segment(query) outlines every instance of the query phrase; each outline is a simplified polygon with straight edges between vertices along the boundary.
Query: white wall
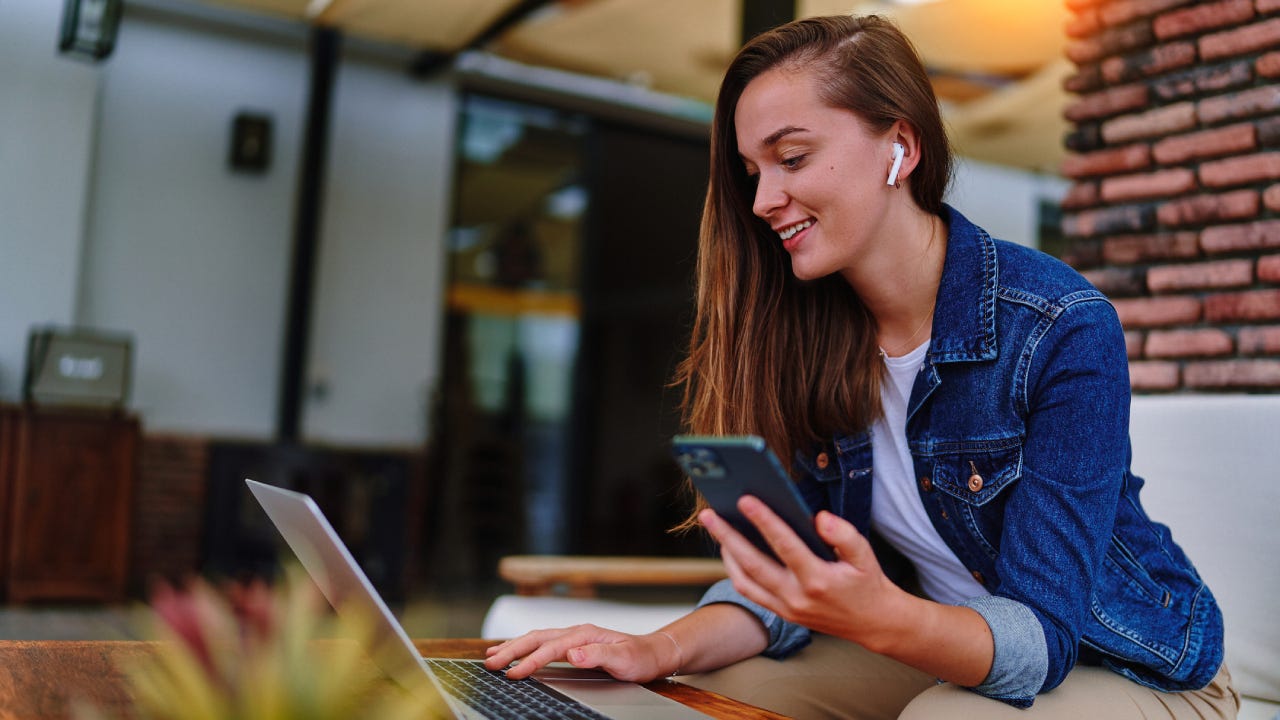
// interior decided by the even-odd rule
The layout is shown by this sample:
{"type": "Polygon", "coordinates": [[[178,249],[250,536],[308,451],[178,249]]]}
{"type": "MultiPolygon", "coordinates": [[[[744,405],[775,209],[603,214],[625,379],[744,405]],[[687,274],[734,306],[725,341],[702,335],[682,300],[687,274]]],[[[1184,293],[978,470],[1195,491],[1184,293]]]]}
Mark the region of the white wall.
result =
{"type": "Polygon", "coordinates": [[[308,393],[302,426],[304,437],[309,441],[365,445],[414,445],[426,438],[429,399],[439,373],[445,255],[443,241],[450,217],[456,94],[446,83],[425,83],[369,63],[352,60],[342,63],[336,85],[329,168],[308,362],[310,387],[324,390],[308,393]]]}
{"type": "Polygon", "coordinates": [[[247,40],[127,16],[105,71],[79,317],[87,325],[129,331],[135,338],[133,403],[149,429],[267,437],[274,429],[300,134],[307,84],[305,49],[247,40]],[[275,117],[275,153],[270,171],[262,176],[231,173],[227,159],[229,131],[234,113],[243,107],[265,112],[275,117]]]}
{"type": "Polygon", "coordinates": [[[1070,185],[1063,178],[980,162],[969,158],[958,157],[953,181],[946,200],[974,223],[984,228],[994,237],[1033,247],[1037,247],[1038,229],[1038,207],[1041,198],[1060,202],[1070,185]]]}
{"type": "Polygon", "coordinates": [[[69,324],[73,322],[93,122],[99,71],[95,66],[59,57],[56,51],[62,4],[45,0],[5,0],[0,3],[0,400],[13,401],[20,396],[27,333],[31,324],[69,324]]]}

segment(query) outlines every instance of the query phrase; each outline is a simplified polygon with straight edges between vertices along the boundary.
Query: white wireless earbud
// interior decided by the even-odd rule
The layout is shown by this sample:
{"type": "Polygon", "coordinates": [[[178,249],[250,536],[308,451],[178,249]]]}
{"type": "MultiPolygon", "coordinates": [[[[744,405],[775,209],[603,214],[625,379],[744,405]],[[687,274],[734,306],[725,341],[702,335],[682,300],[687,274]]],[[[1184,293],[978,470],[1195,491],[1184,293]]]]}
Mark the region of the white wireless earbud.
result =
{"type": "Polygon", "coordinates": [[[888,175],[887,184],[891,186],[895,185],[905,152],[904,146],[897,142],[893,142],[893,156],[894,158],[892,166],[888,175]]]}

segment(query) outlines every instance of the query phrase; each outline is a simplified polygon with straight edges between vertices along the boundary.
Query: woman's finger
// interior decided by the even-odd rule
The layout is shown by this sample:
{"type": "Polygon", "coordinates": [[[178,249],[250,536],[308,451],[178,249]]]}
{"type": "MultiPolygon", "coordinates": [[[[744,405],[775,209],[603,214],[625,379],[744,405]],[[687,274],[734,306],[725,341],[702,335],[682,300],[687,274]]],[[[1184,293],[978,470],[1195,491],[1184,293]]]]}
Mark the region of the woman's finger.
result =
{"type": "Polygon", "coordinates": [[[722,547],[721,557],[724,563],[728,575],[736,590],[748,599],[776,612],[780,607],[778,596],[755,580],[751,575],[743,570],[734,552],[730,549],[722,547]]]}
{"type": "Polygon", "coordinates": [[[828,511],[821,511],[816,518],[816,524],[820,537],[833,548],[841,559],[859,569],[865,569],[873,566],[878,568],[878,562],[868,540],[848,521],[828,511]]]}
{"type": "Polygon", "coordinates": [[[581,625],[569,628],[534,631],[504,644],[486,658],[485,664],[489,669],[500,670],[515,662],[507,671],[508,676],[517,679],[526,677],[552,662],[565,660],[568,650],[591,642],[598,642],[609,639],[610,635],[623,636],[591,625],[581,625]]]}
{"type": "Polygon", "coordinates": [[[744,574],[751,576],[756,583],[768,587],[772,587],[787,581],[790,573],[772,558],[762,552],[731,525],[712,510],[708,509],[701,512],[698,518],[720,544],[722,553],[731,552],[737,560],[737,565],[744,574]]]}
{"type": "Polygon", "coordinates": [[[780,560],[793,572],[802,577],[805,573],[825,572],[825,561],[815,555],[793,529],[762,501],[754,496],[745,495],[738,500],[739,511],[755,525],[780,560]]]}

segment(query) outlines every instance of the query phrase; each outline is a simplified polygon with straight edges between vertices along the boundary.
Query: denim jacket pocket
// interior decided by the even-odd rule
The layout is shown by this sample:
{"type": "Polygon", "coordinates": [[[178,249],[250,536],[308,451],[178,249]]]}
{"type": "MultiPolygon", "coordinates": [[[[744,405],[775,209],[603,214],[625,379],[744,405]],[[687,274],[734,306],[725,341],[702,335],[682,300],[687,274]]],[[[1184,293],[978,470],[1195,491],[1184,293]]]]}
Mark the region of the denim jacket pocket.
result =
{"type": "Polygon", "coordinates": [[[959,501],[975,508],[985,506],[1001,494],[1008,485],[1018,479],[1022,473],[1022,449],[1018,438],[1008,440],[952,443],[945,450],[934,455],[931,479],[933,486],[959,501]]]}

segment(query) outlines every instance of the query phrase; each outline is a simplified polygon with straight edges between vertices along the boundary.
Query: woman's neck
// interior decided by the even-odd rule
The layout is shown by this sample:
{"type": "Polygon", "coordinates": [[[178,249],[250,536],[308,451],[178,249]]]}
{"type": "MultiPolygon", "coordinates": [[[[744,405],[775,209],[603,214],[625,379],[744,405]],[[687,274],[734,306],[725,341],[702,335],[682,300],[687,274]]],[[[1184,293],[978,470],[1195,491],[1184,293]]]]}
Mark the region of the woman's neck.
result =
{"type": "Polygon", "coordinates": [[[845,277],[877,320],[879,346],[889,355],[900,355],[918,346],[928,337],[946,250],[946,225],[941,219],[912,205],[909,211],[903,213],[900,220],[886,224],[886,230],[875,242],[876,252],[857,267],[846,272],[845,277]]]}

